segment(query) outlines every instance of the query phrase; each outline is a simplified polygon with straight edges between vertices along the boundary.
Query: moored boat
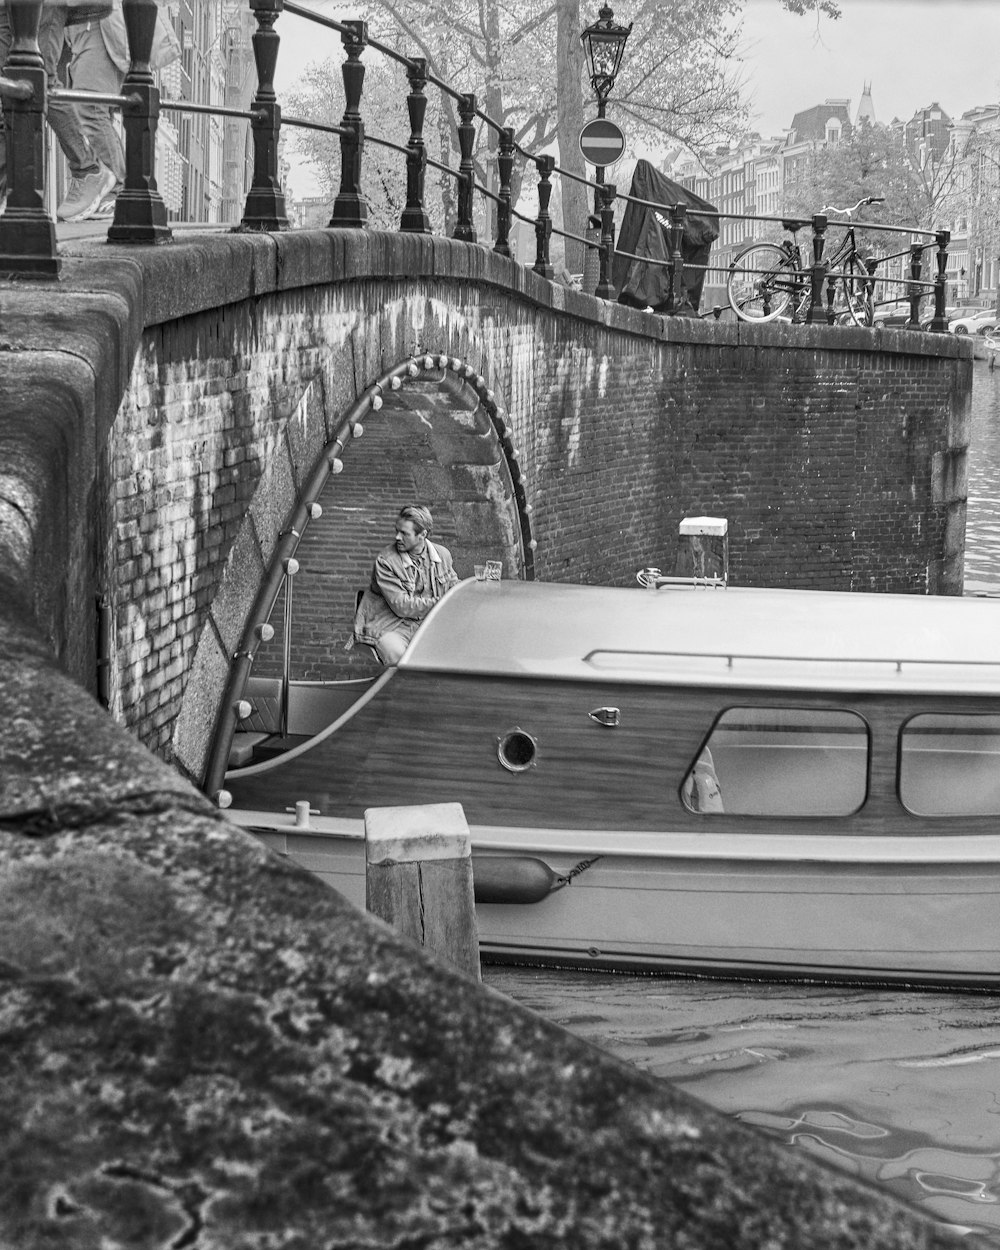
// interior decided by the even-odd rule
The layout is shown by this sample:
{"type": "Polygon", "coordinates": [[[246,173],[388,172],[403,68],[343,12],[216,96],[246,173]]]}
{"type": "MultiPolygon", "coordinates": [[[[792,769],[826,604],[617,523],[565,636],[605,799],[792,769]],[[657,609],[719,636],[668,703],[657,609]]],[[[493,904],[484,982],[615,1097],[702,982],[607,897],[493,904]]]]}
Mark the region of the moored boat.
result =
{"type": "Polygon", "coordinates": [[[481,948],[485,958],[658,972],[1000,988],[1000,660],[997,656],[997,604],[979,599],[666,585],[647,591],[519,582],[460,584],[434,608],[396,668],[385,670],[350,710],[282,755],[227,773],[230,816],[364,905],[364,810],[369,807],[461,802],[472,834],[481,948]],[[314,815],[297,828],[294,808],[307,802],[314,815]]]}

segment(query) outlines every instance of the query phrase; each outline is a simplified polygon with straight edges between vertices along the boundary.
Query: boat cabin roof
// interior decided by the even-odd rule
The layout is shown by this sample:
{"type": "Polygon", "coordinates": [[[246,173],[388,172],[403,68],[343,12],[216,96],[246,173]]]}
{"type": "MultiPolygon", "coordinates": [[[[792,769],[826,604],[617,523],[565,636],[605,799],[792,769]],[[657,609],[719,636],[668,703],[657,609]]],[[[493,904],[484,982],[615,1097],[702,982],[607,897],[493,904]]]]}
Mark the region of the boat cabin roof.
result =
{"type": "Polygon", "coordinates": [[[777,589],[664,586],[656,590],[513,581],[496,583],[467,580],[455,587],[434,607],[402,658],[400,669],[490,675],[661,685],[711,685],[868,691],[926,691],[1000,694],[1000,602],[976,598],[777,589]]]}

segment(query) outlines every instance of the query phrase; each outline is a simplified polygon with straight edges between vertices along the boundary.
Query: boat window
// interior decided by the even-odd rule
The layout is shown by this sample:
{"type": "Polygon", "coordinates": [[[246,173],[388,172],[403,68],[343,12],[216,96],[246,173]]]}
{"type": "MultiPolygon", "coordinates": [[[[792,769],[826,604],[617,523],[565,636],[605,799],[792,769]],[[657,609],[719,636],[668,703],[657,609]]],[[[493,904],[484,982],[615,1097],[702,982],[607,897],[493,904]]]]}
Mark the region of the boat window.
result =
{"type": "Polygon", "coordinates": [[[867,724],[858,714],[846,711],[802,708],[732,708],[719,715],[702,750],[685,777],[680,797],[689,810],[706,814],[734,814],[784,817],[849,815],[863,806],[867,792],[869,741],[867,724]]]}
{"type": "Polygon", "coordinates": [[[913,814],[924,816],[1000,815],[1000,716],[967,714],[919,714],[905,723],[900,732],[899,777],[899,796],[904,807],[913,814]]]}

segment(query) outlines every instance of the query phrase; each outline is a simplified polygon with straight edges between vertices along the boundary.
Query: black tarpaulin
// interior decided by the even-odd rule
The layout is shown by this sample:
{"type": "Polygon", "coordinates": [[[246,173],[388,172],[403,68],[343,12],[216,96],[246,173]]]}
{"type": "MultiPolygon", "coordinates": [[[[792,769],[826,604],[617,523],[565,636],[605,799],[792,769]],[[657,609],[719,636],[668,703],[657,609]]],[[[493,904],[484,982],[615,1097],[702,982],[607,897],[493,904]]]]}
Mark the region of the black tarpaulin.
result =
{"type": "Polygon", "coordinates": [[[682,280],[683,294],[681,304],[672,312],[694,314],[698,311],[705,275],[704,270],[692,266],[707,265],[712,243],[719,235],[718,218],[713,205],[656,170],[647,160],[638,160],[629,195],[664,206],[663,211],[627,202],[614,256],[612,278],[619,302],[642,309],[650,306],[657,312],[667,311],[670,291],[670,270],[662,265],[652,265],[631,258],[623,253],[664,261],[670,257],[668,209],[679,202],[688,206],[681,247],[684,264],[682,280]]]}

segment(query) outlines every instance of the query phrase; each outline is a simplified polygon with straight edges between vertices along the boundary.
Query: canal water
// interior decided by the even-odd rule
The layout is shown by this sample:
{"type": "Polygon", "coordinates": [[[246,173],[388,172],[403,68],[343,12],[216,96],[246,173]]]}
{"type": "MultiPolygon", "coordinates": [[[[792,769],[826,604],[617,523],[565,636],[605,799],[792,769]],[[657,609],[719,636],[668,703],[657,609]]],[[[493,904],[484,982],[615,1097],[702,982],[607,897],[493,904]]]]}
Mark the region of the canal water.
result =
{"type": "MultiPolygon", "coordinates": [[[[1000,996],[792,986],[486,967],[484,981],[583,1038],[684,1089],[719,1110],[764,1131],[793,1151],[807,1153],[893,1192],[952,1228],[982,1233],[1000,1249],[1000,996]]],[[[1000,372],[975,363],[965,578],[966,593],[1000,592],[1000,372]]]]}

